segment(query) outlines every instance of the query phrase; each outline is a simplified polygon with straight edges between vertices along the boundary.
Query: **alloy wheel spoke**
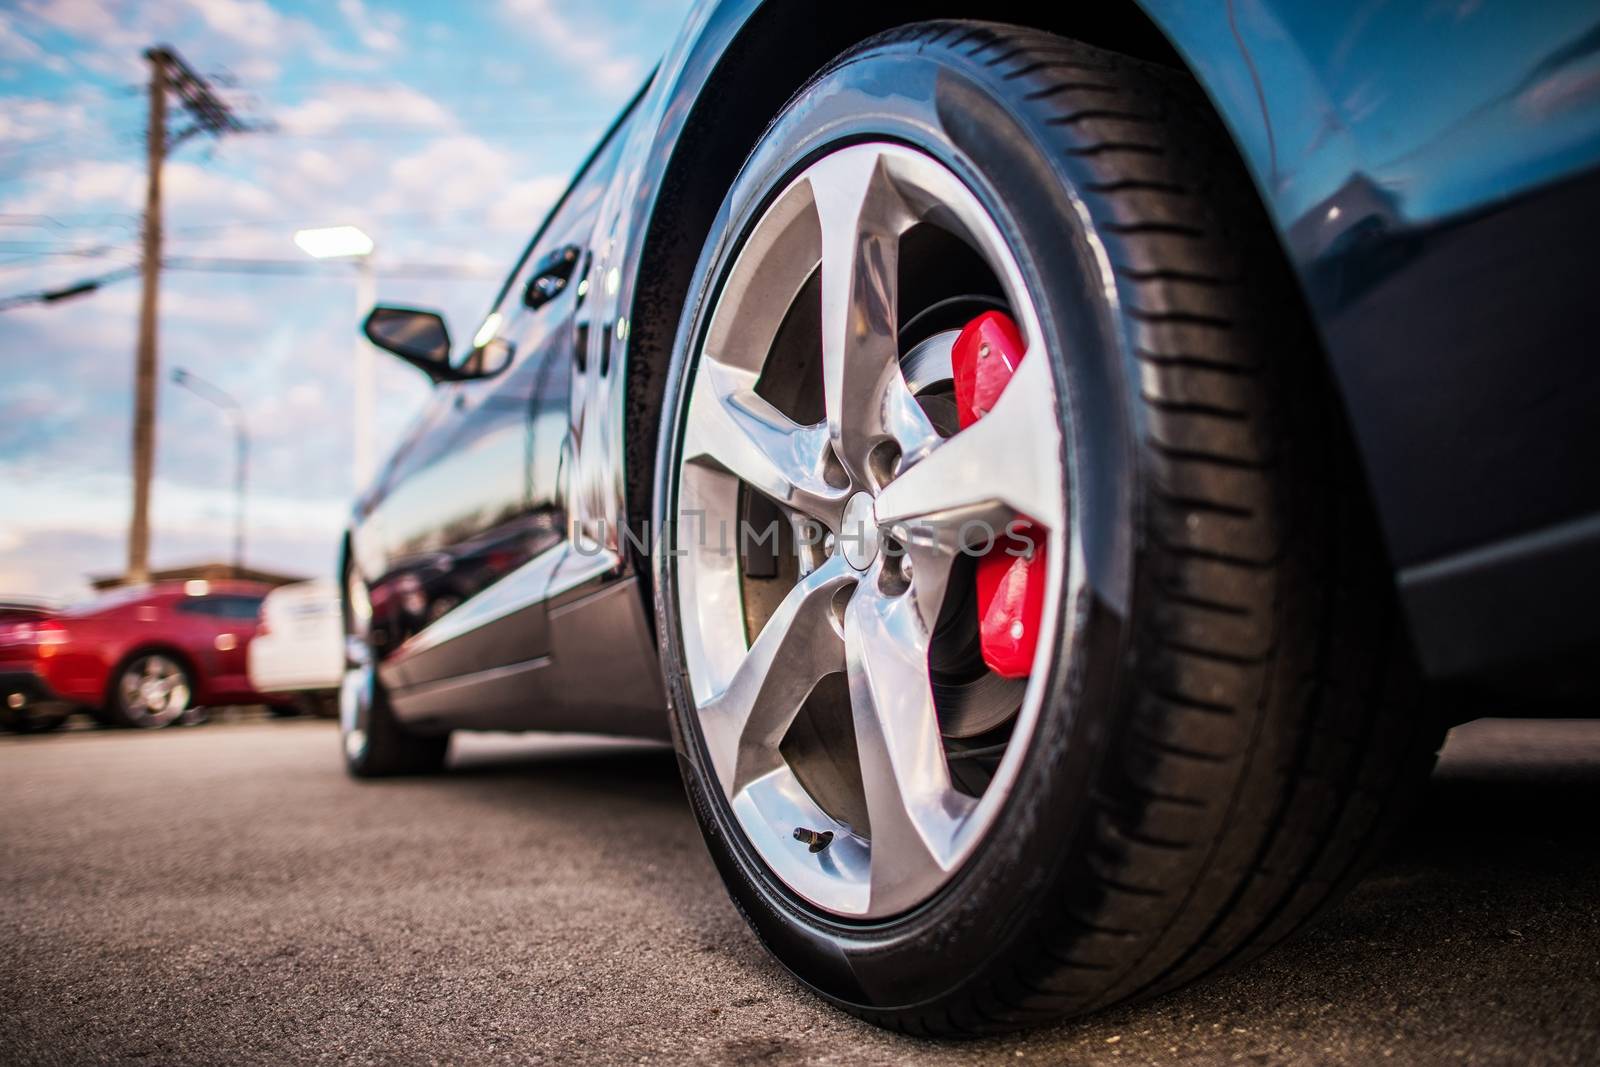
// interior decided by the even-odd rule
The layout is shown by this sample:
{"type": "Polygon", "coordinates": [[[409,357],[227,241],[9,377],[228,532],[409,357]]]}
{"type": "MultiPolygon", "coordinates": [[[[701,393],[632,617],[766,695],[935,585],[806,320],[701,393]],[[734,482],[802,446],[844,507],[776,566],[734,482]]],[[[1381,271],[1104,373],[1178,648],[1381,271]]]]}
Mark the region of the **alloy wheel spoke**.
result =
{"type": "Polygon", "coordinates": [[[148,679],[152,663],[147,660],[129,669],[124,675],[123,684],[124,703],[132,710],[139,711],[147,710],[148,704],[148,679]]]}
{"type": "Polygon", "coordinates": [[[848,491],[829,484],[826,476],[829,448],[826,425],[803,426],[794,422],[755,392],[756,373],[703,357],[697,372],[685,442],[685,461],[714,463],[773,500],[831,524],[835,523],[848,491]]]}
{"type": "Polygon", "coordinates": [[[931,633],[940,615],[956,553],[937,540],[922,542],[907,540],[902,543],[902,550],[911,567],[910,589],[905,596],[913,602],[921,617],[923,626],[931,633]]]}
{"type": "Polygon", "coordinates": [[[821,319],[824,395],[828,429],[838,455],[859,486],[876,480],[868,465],[872,449],[892,439],[904,457],[920,457],[938,437],[906,385],[899,366],[897,288],[900,235],[916,221],[885,172],[882,152],[871,146],[862,146],[830,156],[813,167],[810,180],[821,231],[821,319]]]}
{"type": "Polygon", "coordinates": [[[881,596],[868,578],[852,597],[845,614],[845,653],[854,724],[871,835],[871,907],[881,912],[913,904],[953,863],[958,831],[977,803],[952,787],[937,718],[927,660],[929,631],[911,598],[881,596]]]}
{"type": "Polygon", "coordinates": [[[756,778],[780,765],[778,746],[798,710],[822,676],[844,670],[844,647],[830,617],[834,596],[857,577],[837,555],[795,584],[763,627],[723,691],[698,709],[701,726],[716,772],[730,799],[756,778]]]}
{"type": "Polygon", "coordinates": [[[1048,461],[1060,441],[1047,356],[1040,350],[1025,357],[992,411],[972,425],[945,440],[883,489],[874,503],[878,522],[893,527],[904,542],[953,552],[990,540],[1003,542],[1007,523],[1021,516],[1050,527],[1059,523],[1065,503],[1056,464],[1048,461]]]}

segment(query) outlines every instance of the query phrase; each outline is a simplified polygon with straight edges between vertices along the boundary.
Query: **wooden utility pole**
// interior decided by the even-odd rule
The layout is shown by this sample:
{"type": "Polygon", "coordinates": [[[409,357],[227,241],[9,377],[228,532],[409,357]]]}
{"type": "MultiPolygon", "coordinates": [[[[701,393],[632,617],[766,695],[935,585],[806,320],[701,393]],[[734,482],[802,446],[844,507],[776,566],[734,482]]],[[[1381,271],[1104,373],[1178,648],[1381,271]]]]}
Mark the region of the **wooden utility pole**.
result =
{"type": "Polygon", "coordinates": [[[155,458],[156,392],[158,377],[158,303],[162,248],[161,174],[167,151],[198,132],[219,136],[252,128],[238,119],[201,78],[169,47],[157,46],[144,52],[151,69],[147,139],[147,190],[142,230],[142,293],[136,354],[134,414],[132,440],[134,496],[128,542],[127,582],[149,581],[149,498],[155,458]],[[174,91],[193,122],[170,136],[167,129],[167,94],[174,91]]]}
{"type": "Polygon", "coordinates": [[[147,138],[147,188],[142,230],[141,276],[142,287],[135,370],[135,396],[132,442],[134,496],[128,544],[127,581],[141,584],[149,580],[149,496],[154,463],[159,277],[162,251],[161,178],[166,149],[166,102],[168,86],[166,52],[154,48],[146,53],[151,69],[147,138]]]}

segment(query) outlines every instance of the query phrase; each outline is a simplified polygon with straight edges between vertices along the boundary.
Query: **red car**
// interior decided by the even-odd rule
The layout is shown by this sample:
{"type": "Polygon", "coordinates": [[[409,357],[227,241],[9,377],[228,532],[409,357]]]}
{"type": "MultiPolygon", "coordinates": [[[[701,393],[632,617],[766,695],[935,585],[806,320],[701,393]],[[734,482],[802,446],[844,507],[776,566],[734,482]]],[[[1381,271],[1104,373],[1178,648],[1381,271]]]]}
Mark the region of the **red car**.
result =
{"type": "Polygon", "coordinates": [[[10,668],[13,649],[33,642],[36,624],[58,613],[55,607],[42,601],[15,599],[0,600],[0,726],[16,732],[29,732],[52,729],[64,722],[67,712],[57,707],[34,702],[30,676],[25,678],[14,675],[10,668]]]}
{"type": "Polygon", "coordinates": [[[166,582],[115,592],[87,604],[61,611],[0,621],[0,690],[5,706],[5,724],[15,729],[48,729],[63,723],[74,707],[84,707],[104,723],[156,729],[177,721],[193,706],[269,702],[251,687],[247,671],[247,646],[257,630],[259,607],[270,586],[242,581],[166,582]]]}

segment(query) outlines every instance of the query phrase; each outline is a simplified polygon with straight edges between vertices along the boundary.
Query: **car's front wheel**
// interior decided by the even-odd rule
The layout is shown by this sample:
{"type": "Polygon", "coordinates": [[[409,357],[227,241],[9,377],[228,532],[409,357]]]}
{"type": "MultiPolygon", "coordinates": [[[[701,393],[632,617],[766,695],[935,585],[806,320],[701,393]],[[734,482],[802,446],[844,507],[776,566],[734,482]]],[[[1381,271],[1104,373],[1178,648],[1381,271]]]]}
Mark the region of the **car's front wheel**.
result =
{"type": "Polygon", "coordinates": [[[868,1019],[918,1032],[974,1033],[1069,1015],[1164,990],[1265,947],[1293,930],[1357,873],[1400,796],[1427,773],[1434,735],[1413,705],[1406,651],[1315,347],[1270,229],[1222,129],[1182,74],[1033,31],[940,22],[900,29],[855,49],[814,80],[770,127],[729,193],[697,271],[668,383],[657,491],[657,608],[675,733],[696,815],[733,898],[764,941],[803,981],[868,1019]]]}

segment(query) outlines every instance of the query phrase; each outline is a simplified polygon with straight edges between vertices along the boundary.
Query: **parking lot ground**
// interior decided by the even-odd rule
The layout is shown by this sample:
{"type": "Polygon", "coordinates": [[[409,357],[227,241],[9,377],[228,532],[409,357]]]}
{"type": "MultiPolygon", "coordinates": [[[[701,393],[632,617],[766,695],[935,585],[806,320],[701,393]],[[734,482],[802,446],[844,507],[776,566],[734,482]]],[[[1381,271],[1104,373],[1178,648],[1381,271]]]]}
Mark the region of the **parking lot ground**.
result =
{"type": "Polygon", "coordinates": [[[434,779],[355,784],[342,775],[331,723],[254,719],[144,734],[101,730],[0,740],[5,811],[0,838],[0,1063],[312,1063],[316,1062],[885,1063],[1567,1063],[1594,1062],[1600,1030],[1600,723],[1482,721],[1454,732],[1422,813],[1380,866],[1327,919],[1255,964],[1176,995],[1066,1026],[975,1044],[930,1044],[874,1030],[800,989],[759,947],[726,898],[687,810],[671,753],[642,745],[564,738],[463,738],[449,773],[434,779]]]}

